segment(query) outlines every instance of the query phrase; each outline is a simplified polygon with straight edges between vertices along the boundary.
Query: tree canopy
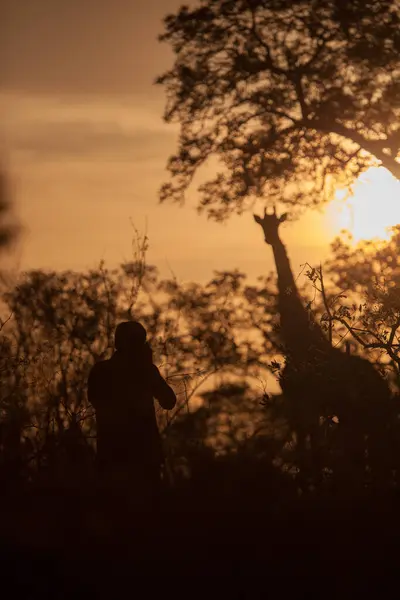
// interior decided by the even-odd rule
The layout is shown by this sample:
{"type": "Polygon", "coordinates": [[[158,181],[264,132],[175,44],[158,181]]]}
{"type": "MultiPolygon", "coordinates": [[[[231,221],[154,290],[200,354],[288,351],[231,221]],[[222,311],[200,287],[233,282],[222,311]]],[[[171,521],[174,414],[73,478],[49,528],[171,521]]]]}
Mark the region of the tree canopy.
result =
{"type": "Polygon", "coordinates": [[[8,247],[15,237],[18,231],[18,229],[15,224],[11,222],[10,208],[11,210],[10,201],[11,192],[10,189],[10,184],[5,169],[0,166],[0,249],[1,251],[8,247]]]}
{"type": "Polygon", "coordinates": [[[158,78],[155,83],[165,86],[167,94],[164,121],[180,123],[179,150],[169,159],[168,168],[173,180],[161,186],[160,199],[184,202],[186,192],[198,170],[214,155],[223,167],[213,179],[199,186],[199,209],[215,220],[223,220],[234,211],[240,213],[251,206],[257,197],[267,196],[298,207],[315,205],[330,199],[337,185],[348,186],[367,167],[381,164],[396,177],[400,178],[400,164],[397,159],[400,149],[400,8],[397,0],[289,0],[201,0],[196,8],[181,7],[177,13],[166,16],[164,32],[159,39],[170,44],[175,54],[174,66],[158,78]]]}

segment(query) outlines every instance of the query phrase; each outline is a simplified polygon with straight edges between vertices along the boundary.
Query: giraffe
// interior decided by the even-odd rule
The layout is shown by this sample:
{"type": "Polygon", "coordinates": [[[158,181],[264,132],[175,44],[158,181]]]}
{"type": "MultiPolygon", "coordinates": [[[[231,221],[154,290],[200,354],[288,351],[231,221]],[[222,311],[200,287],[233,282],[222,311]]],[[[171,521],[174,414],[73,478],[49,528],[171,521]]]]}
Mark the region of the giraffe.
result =
{"type": "Polygon", "coordinates": [[[321,483],[322,465],[321,460],[321,418],[336,416],[339,422],[337,428],[345,453],[336,463],[336,472],[346,486],[355,484],[355,463],[359,464],[358,472],[363,481],[366,449],[365,436],[369,438],[369,466],[375,473],[382,472],[382,446],[385,442],[384,430],[387,423],[390,394],[389,387],[368,360],[333,347],[318,324],[314,320],[303,304],[298,291],[287,252],[279,234],[279,227],[287,218],[287,212],[278,217],[274,207],[272,215],[265,209],[263,218],[253,214],[255,222],[262,227],[265,241],[272,249],[277,273],[278,295],[278,309],[280,317],[280,332],[284,343],[285,365],[278,379],[284,396],[289,403],[291,428],[295,434],[299,461],[301,485],[306,485],[307,473],[313,477],[315,483],[321,483]]]}

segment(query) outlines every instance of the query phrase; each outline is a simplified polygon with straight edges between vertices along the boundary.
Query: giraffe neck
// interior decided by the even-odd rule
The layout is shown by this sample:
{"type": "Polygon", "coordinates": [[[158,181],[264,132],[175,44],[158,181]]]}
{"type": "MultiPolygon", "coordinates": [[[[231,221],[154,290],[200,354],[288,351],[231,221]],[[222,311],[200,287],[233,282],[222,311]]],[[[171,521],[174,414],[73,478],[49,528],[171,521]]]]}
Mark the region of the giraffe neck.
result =
{"type": "Polygon", "coordinates": [[[316,324],[312,322],[310,315],[303,305],[298,292],[285,246],[278,237],[272,246],[278,279],[278,305],[280,317],[281,334],[287,348],[292,355],[302,357],[307,349],[311,347],[325,348],[328,343],[322,331],[316,324]]]}

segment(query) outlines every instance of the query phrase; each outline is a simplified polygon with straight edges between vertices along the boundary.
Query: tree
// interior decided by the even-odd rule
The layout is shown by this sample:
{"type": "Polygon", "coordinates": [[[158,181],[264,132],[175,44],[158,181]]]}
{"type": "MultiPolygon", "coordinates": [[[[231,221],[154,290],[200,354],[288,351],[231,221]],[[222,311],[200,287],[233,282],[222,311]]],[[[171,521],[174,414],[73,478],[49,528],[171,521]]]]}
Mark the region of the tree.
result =
{"type": "Polygon", "coordinates": [[[282,500],[283,495],[289,491],[293,491],[293,481],[289,471],[293,462],[293,458],[285,447],[290,433],[285,415],[278,414],[274,404],[279,404],[280,398],[270,398],[267,403],[260,402],[260,391],[250,387],[246,381],[240,379],[235,383],[225,383],[201,394],[203,402],[197,410],[183,415],[170,425],[168,438],[169,462],[175,484],[184,479],[189,480],[195,487],[191,495],[204,503],[204,489],[207,489],[207,503],[212,496],[229,501],[231,510],[234,505],[243,507],[243,501],[247,498],[250,502],[253,511],[257,504],[264,510],[267,504],[278,496],[282,500]]]}
{"type": "Polygon", "coordinates": [[[325,264],[325,272],[333,281],[334,286],[330,289],[330,300],[325,310],[325,320],[336,326],[336,336],[341,336],[353,341],[362,350],[367,351],[388,375],[398,394],[400,387],[400,270],[398,252],[400,241],[400,226],[395,226],[389,241],[378,244],[372,241],[362,241],[354,249],[344,238],[337,238],[331,245],[333,257],[325,264]]]}
{"type": "MultiPolygon", "coordinates": [[[[252,325],[248,315],[250,306],[242,297],[245,276],[237,271],[217,273],[207,286],[191,283],[179,285],[175,280],[159,280],[156,268],[137,259],[110,272],[103,265],[86,273],[29,271],[16,287],[1,296],[12,317],[0,333],[2,387],[0,391],[0,425],[18,421],[21,439],[28,440],[39,465],[62,454],[69,434],[81,429],[85,436],[95,437],[93,413],[87,403],[86,390],[89,370],[95,361],[111,355],[116,324],[130,316],[141,321],[146,327],[156,362],[178,395],[178,403],[171,419],[189,411],[189,401],[212,375],[257,376],[267,365],[259,356],[259,339],[247,335],[252,325]]],[[[171,417],[160,411],[159,418],[160,429],[167,435],[171,417]]],[[[65,469],[56,464],[55,470],[64,473],[65,469]]],[[[0,463],[2,446],[0,431],[0,463]]]]}
{"type": "Polygon", "coordinates": [[[349,186],[360,173],[371,165],[381,165],[400,179],[400,163],[397,158],[400,150],[400,6],[396,0],[240,0],[201,0],[200,6],[191,10],[186,6],[164,19],[165,30],[159,39],[170,44],[175,54],[174,67],[157,78],[156,83],[165,86],[168,98],[164,118],[167,123],[180,123],[179,149],[167,165],[173,179],[161,187],[160,199],[183,202],[187,190],[199,168],[212,157],[219,159],[224,167],[214,179],[199,186],[199,211],[206,211],[211,219],[223,220],[234,210],[239,214],[251,204],[251,198],[266,196],[300,207],[314,205],[330,199],[336,186],[349,186]]]}
{"type": "Polygon", "coordinates": [[[14,224],[10,222],[10,188],[8,179],[5,171],[0,168],[0,250],[7,248],[14,239],[17,233],[18,229],[14,224]]]}

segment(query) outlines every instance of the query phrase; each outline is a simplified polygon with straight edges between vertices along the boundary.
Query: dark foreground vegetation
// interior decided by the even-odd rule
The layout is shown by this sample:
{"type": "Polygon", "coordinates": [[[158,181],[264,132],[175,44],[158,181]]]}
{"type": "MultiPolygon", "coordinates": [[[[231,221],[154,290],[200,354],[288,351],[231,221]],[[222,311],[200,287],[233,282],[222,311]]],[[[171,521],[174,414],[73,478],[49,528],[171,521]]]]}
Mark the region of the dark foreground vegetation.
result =
{"type": "Polygon", "coordinates": [[[24,589],[32,595],[48,592],[49,597],[66,597],[70,594],[85,591],[96,596],[108,595],[120,587],[138,586],[142,578],[150,579],[150,588],[162,589],[166,578],[184,583],[186,577],[198,576],[200,586],[206,576],[223,577],[226,592],[233,597],[241,597],[238,592],[257,581],[272,590],[278,587],[282,593],[294,592],[305,593],[309,587],[325,588],[328,598],[334,588],[338,594],[342,585],[361,584],[374,576],[395,575],[397,568],[398,533],[398,493],[388,496],[315,494],[298,498],[292,484],[263,463],[239,458],[229,462],[208,464],[206,473],[200,473],[188,483],[165,493],[162,510],[155,512],[139,512],[128,506],[129,494],[119,498],[114,489],[108,502],[92,489],[66,490],[43,488],[31,489],[2,501],[3,554],[4,576],[20,593],[24,589]]]}
{"type": "MultiPolygon", "coordinates": [[[[373,281],[377,263],[389,282],[398,282],[397,252],[398,236],[372,253],[368,245],[354,250],[339,241],[334,243],[332,261],[324,267],[330,282],[324,298],[316,292],[323,273],[309,267],[310,289],[303,290],[313,313],[334,344],[349,338],[351,353],[368,356],[393,390],[388,405],[381,405],[387,419],[379,463],[371,468],[366,445],[363,459],[359,465],[346,437],[341,437],[341,421],[334,415],[320,415],[321,444],[318,467],[312,465],[310,450],[300,456],[291,406],[283,395],[269,393],[267,373],[279,376],[284,362],[284,347],[274,305],[279,301],[270,276],[251,286],[240,273],[218,273],[207,286],[160,280],[155,269],[144,264],[144,246],[139,244],[133,262],[111,272],[104,267],[86,274],[29,272],[2,296],[11,317],[2,328],[1,399],[1,533],[6,579],[17,589],[58,598],[79,592],[99,597],[116,593],[116,587],[138,589],[140,577],[163,590],[164,580],[184,582],[185,577],[196,576],[200,584],[208,576],[224,578],[222,593],[233,598],[249,593],[250,582],[265,590],[279,589],[282,594],[318,589],[326,596],[336,597],[349,576],[359,584],[373,574],[388,574],[396,567],[399,504],[398,345],[397,337],[398,305],[396,287],[373,281]],[[88,373],[92,365],[112,352],[115,324],[129,317],[139,319],[147,328],[156,363],[178,396],[175,411],[157,413],[165,452],[162,496],[153,506],[141,504],[141,492],[132,481],[115,480],[106,485],[96,477],[95,454],[96,423],[86,395],[88,373]],[[350,319],[356,310],[363,315],[363,331],[350,319]],[[329,319],[323,304],[330,306],[329,319]]],[[[374,421],[367,403],[359,414],[363,424],[374,421]]]]}

